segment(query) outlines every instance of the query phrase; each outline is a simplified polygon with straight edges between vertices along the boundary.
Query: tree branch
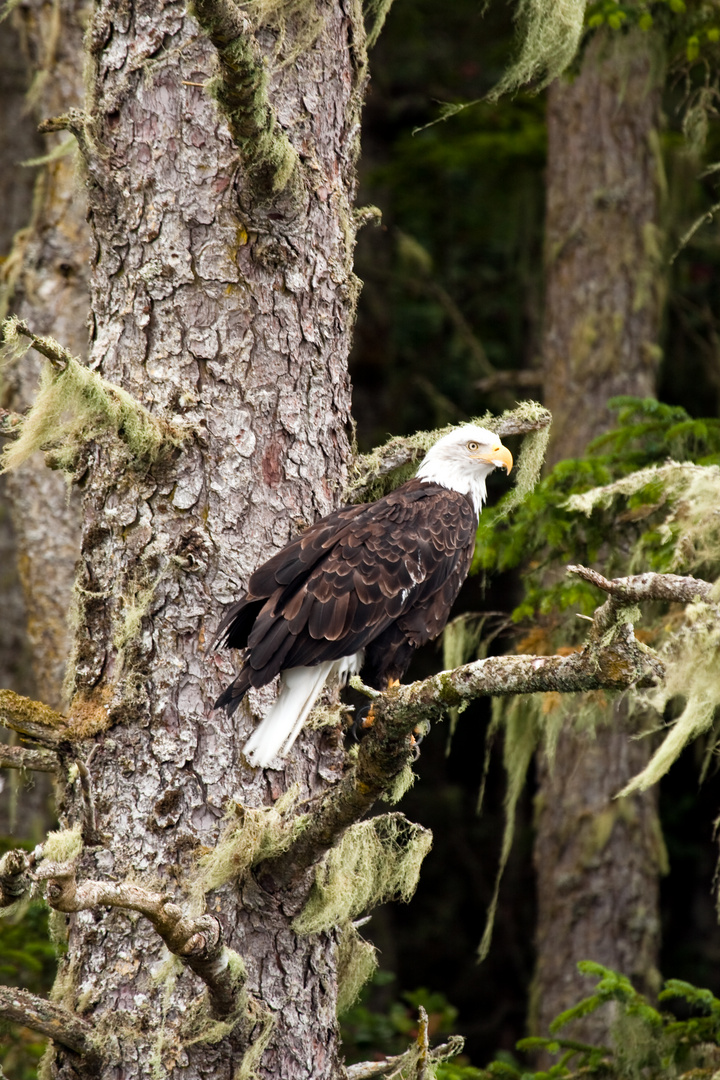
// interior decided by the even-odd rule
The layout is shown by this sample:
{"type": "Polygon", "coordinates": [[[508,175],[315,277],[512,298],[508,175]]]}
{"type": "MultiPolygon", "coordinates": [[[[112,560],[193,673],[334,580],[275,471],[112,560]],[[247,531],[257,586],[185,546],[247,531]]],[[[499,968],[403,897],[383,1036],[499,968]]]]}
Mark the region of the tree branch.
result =
{"type": "Polygon", "coordinates": [[[689,576],[649,572],[624,578],[610,580],[594,570],[580,565],[568,565],[567,571],[580,577],[627,604],[633,604],[644,601],[664,601],[686,603],[700,600],[707,601],[710,597],[713,587],[712,583],[689,576]]]}
{"type": "MultiPolygon", "coordinates": [[[[408,1063],[408,1052],[386,1058],[382,1061],[364,1062],[346,1066],[346,1072],[348,1080],[372,1080],[395,1072],[408,1063]]],[[[427,1023],[423,1034],[423,1024],[421,1016],[418,1034],[418,1046],[422,1038],[425,1049],[424,1062],[422,1054],[418,1063],[419,1069],[424,1067],[427,1076],[427,1064],[428,1060],[434,1064],[454,1058],[462,1052],[465,1040],[459,1036],[451,1036],[448,1042],[431,1049],[427,1048],[427,1023]]],[[[423,1074],[418,1070],[414,1075],[418,1078],[423,1074]]]]}
{"type": "Polygon", "coordinates": [[[193,0],[191,11],[217,51],[221,73],[214,87],[216,97],[224,112],[234,141],[244,158],[255,195],[267,202],[289,188],[298,187],[299,158],[287,135],[279,126],[269,99],[267,62],[254,36],[252,23],[240,7],[230,0],[193,0]]]}
{"type": "Polygon", "coordinates": [[[65,371],[68,366],[74,359],[71,354],[52,338],[47,338],[36,335],[30,330],[26,322],[19,320],[14,320],[14,328],[16,332],[30,339],[33,348],[46,358],[56,370],[60,372],[65,371]]]}
{"type": "Polygon", "coordinates": [[[54,1041],[80,1054],[85,1053],[93,1030],[92,1025],[66,1008],[46,1000],[25,990],[7,987],[0,987],[0,1018],[31,1028],[50,1038],[54,1041]]]}
{"type": "MultiPolygon", "coordinates": [[[[406,466],[420,463],[430,445],[452,429],[449,427],[430,432],[419,432],[410,437],[394,436],[383,446],[369,454],[359,456],[354,466],[355,477],[349,483],[346,493],[348,501],[360,502],[369,497],[377,482],[406,466]]],[[[487,426],[501,438],[514,435],[522,435],[548,427],[552,421],[551,413],[537,405],[531,409],[522,406],[497,418],[486,416],[473,421],[487,426]]]]}
{"type": "Polygon", "coordinates": [[[51,749],[57,749],[62,742],[68,740],[70,735],[66,717],[40,702],[21,696],[8,689],[0,689],[0,725],[15,731],[22,735],[51,749]]]}
{"type": "Polygon", "coordinates": [[[42,862],[34,876],[38,880],[47,880],[46,898],[50,906],[59,911],[67,913],[107,906],[139,912],[149,920],[170,951],[200,977],[207,987],[211,1014],[216,1019],[225,1019],[240,1009],[245,978],[244,967],[225,945],[222,927],[217,917],[205,914],[197,918],[187,917],[179,906],[168,897],[129,882],[116,883],[92,880],[77,884],[75,863],[42,862]]]}
{"type": "Polygon", "coordinates": [[[30,749],[22,747],[0,744],[0,768],[9,768],[53,773],[58,771],[59,763],[55,754],[51,751],[43,749],[30,749]]]}
{"type": "MultiPolygon", "coordinates": [[[[355,764],[347,771],[340,782],[329,790],[289,850],[265,862],[269,875],[282,887],[299,872],[317,863],[348,827],[367,813],[378,797],[390,789],[398,775],[414,756],[411,734],[420,722],[438,720],[447,710],[483,696],[556,692],[566,693],[601,689],[616,690],[653,685],[664,677],[664,667],[655,653],[637,640],[628,621],[616,623],[620,608],[635,600],[616,601],[608,624],[607,604],[598,609],[588,641],[581,650],[565,656],[506,655],[479,660],[408,685],[395,687],[377,696],[373,701],[374,726],[361,742],[355,764]]],[[[647,599],[650,586],[634,584],[635,579],[616,579],[615,586],[633,597],[644,588],[647,599]]]]}

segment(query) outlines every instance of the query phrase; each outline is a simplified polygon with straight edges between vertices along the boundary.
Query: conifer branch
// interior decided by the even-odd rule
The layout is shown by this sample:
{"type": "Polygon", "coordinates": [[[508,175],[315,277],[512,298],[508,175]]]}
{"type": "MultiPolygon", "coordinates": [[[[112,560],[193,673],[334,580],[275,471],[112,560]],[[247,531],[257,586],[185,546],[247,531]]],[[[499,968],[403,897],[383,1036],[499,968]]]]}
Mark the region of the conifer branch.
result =
{"type": "Polygon", "coordinates": [[[88,1049],[93,1029],[91,1024],[64,1007],[44,999],[27,991],[10,987],[0,987],[0,1018],[27,1027],[80,1054],[85,1053],[88,1049]]]}
{"type": "Polygon", "coordinates": [[[70,735],[66,717],[42,703],[17,694],[7,689],[0,689],[0,725],[15,731],[21,735],[48,748],[56,750],[62,742],[68,740],[70,735]]]}
{"type": "MultiPolygon", "coordinates": [[[[451,1036],[447,1042],[431,1049],[427,1043],[427,1023],[423,1026],[422,1016],[418,1033],[418,1050],[421,1039],[425,1050],[424,1059],[421,1051],[419,1058],[414,1047],[402,1054],[388,1057],[381,1061],[363,1062],[346,1066],[347,1080],[371,1080],[392,1074],[400,1075],[399,1070],[410,1065],[416,1066],[413,1074],[403,1071],[402,1075],[411,1075],[419,1079],[424,1074],[420,1071],[425,1068],[424,1076],[428,1075],[427,1064],[431,1062],[434,1067],[440,1062],[447,1061],[459,1055],[463,1051],[464,1039],[460,1036],[451,1036]],[[416,1060],[409,1061],[410,1057],[416,1060]]],[[[421,1008],[421,1013],[426,1012],[421,1008]]]]}
{"type": "Polygon", "coordinates": [[[51,751],[43,749],[34,749],[0,744],[0,768],[8,768],[53,773],[58,771],[59,763],[55,754],[51,751]]]}
{"type": "Polygon", "coordinates": [[[227,119],[233,139],[244,159],[255,196],[266,203],[288,189],[298,188],[299,160],[297,152],[278,123],[269,98],[267,62],[255,38],[252,23],[241,7],[230,0],[193,0],[191,11],[217,51],[220,73],[214,88],[215,95],[227,119]]]}
{"type": "Polygon", "coordinates": [[[568,565],[567,572],[577,575],[628,605],[646,601],[661,601],[686,603],[710,599],[713,587],[712,583],[689,576],[651,572],[610,580],[594,570],[580,565],[568,565]]]}
{"type": "Polygon", "coordinates": [[[46,358],[57,371],[63,372],[74,359],[71,354],[52,338],[47,338],[36,335],[30,330],[26,322],[19,320],[13,320],[14,330],[19,334],[30,339],[34,349],[46,358]]]}
{"type": "MultiPolygon", "coordinates": [[[[374,490],[380,481],[401,469],[420,463],[430,446],[453,428],[449,426],[437,430],[418,432],[410,436],[395,436],[382,446],[368,454],[359,456],[353,467],[354,476],[349,483],[345,495],[347,501],[360,502],[370,497],[376,497],[374,490]]],[[[524,435],[550,427],[552,419],[550,412],[533,402],[526,402],[517,408],[496,418],[488,416],[476,418],[473,422],[488,427],[501,438],[517,435],[524,435]]]]}
{"type": "MultiPolygon", "coordinates": [[[[651,686],[663,679],[665,668],[655,653],[636,640],[630,623],[620,617],[625,600],[608,615],[607,604],[598,609],[585,647],[566,656],[505,655],[479,660],[408,685],[393,687],[373,700],[374,725],[360,743],[357,759],[337,785],[330,789],[287,851],[265,862],[266,871],[279,887],[285,887],[297,874],[318,862],[351,824],[363,817],[380,796],[391,789],[399,774],[414,759],[413,731],[421,723],[441,719],[446,711],[480,697],[551,692],[567,693],[602,689],[613,690],[651,686]]],[[[631,583],[633,579],[617,579],[614,586],[633,595],[644,587],[650,600],[649,587],[631,583]]],[[[656,582],[652,589],[659,590],[664,587],[656,582]]]]}
{"type": "Polygon", "coordinates": [[[133,882],[77,881],[75,861],[64,863],[43,861],[35,874],[35,880],[47,880],[46,897],[49,905],[60,912],[69,913],[105,906],[139,912],[149,920],[169,950],[197,975],[207,986],[211,1014],[214,1019],[226,1019],[238,1011],[242,1003],[245,972],[241,959],[226,947],[221,924],[216,917],[206,914],[196,918],[185,915],[182,909],[167,896],[153,892],[133,882]]]}

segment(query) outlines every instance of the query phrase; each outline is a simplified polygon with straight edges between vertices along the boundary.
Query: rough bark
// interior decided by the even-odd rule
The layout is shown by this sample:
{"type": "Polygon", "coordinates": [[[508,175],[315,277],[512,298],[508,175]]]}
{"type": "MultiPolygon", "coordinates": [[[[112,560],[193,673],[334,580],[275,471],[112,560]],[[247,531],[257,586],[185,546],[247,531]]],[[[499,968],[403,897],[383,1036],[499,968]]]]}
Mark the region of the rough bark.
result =
{"type": "Polygon", "coordinates": [[[658,334],[663,294],[662,246],[660,211],[662,168],[658,136],[662,63],[652,36],[638,31],[629,34],[597,33],[586,48],[579,76],[572,81],[556,80],[548,93],[548,153],[546,223],[546,293],[543,341],[544,404],[553,413],[553,431],[547,463],[582,455],[588,442],[612,425],[607,400],[615,395],[653,396],[660,357],[658,334]]]}
{"type": "MultiPolygon", "coordinates": [[[[184,445],[152,466],[138,464],[110,434],[89,445],[82,467],[83,519],[70,715],[75,738],[83,737],[102,846],[85,850],[78,865],[78,881],[136,881],[184,906],[198,857],[217,842],[228,805],[268,805],[293,781],[300,785],[300,800],[313,798],[339,777],[342,756],[336,729],[305,734],[283,772],[258,773],[245,764],[240,749],[270,692],[257,693],[232,720],[212,711],[213,700],[232,673],[232,658],[207,650],[222,612],[246,582],[250,572],[301,525],[336,505],[350,459],[347,357],[357,286],[352,273],[354,168],[365,65],[360,9],[325,2],[316,9],[318,37],[312,48],[296,39],[308,18],[283,10],[283,35],[266,27],[242,43],[265,53],[274,118],[302,162],[301,198],[283,192],[268,203],[255,198],[254,174],[231,138],[229,124],[207,88],[217,69],[216,50],[193,17],[173,2],[98,3],[87,32],[90,58],[86,164],[91,222],[97,248],[92,271],[92,366],[155,412],[185,427],[184,445]],[[284,51],[300,46],[295,62],[283,67],[272,54],[281,37],[284,51]]],[[[233,1077],[250,1042],[269,1039],[257,1075],[320,1078],[338,1075],[334,934],[296,935],[289,926],[308,893],[307,875],[274,895],[248,877],[241,890],[229,883],[208,896],[209,909],[247,965],[248,1012],[243,1023],[196,1037],[203,982],[192,972],[153,978],[165,956],[161,939],[148,921],[103,908],[70,914],[64,1001],[102,1032],[104,1064],[88,1071],[58,1051],[55,1076],[115,1076],[118,1063],[126,1080],[181,1068],[185,1077],[233,1077]]],[[[77,785],[66,790],[64,808],[72,822],[81,815],[77,785]]]]}
{"type": "MultiPolygon", "coordinates": [[[[571,83],[559,80],[550,88],[548,105],[547,288],[544,345],[545,402],[555,417],[549,455],[551,462],[583,454],[588,441],[611,426],[607,400],[616,394],[653,395],[659,356],[658,340],[662,295],[658,135],[661,63],[648,34],[597,34],[589,44],[578,77],[571,83]]],[[[606,711],[594,737],[568,730],[560,737],[554,766],[540,754],[536,822],[535,864],[538,876],[537,964],[531,1005],[531,1029],[545,1034],[552,1018],[588,993],[587,983],[574,966],[580,959],[593,959],[631,975],[644,992],[656,990],[659,940],[658,881],[663,851],[654,790],[617,804],[613,797],[649,759],[650,741],[630,738],[642,729],[644,717],[630,715],[624,703],[606,711]]],[[[607,1041],[610,1018],[602,1009],[576,1025],[573,1037],[601,1043],[607,1041]]]]}

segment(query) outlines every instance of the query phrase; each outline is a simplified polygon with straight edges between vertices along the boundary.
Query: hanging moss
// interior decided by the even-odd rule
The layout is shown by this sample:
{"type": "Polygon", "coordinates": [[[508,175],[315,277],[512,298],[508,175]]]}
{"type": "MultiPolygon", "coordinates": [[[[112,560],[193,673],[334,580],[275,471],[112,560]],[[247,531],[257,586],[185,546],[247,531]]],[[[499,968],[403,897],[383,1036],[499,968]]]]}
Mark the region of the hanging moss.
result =
{"type": "Polygon", "coordinates": [[[720,660],[720,609],[717,604],[696,603],[685,608],[685,625],[672,635],[661,653],[666,665],[666,675],[662,684],[644,698],[662,716],[665,706],[674,698],[684,699],[684,705],[679,716],[643,771],[633,778],[620,794],[625,796],[635,791],[644,791],[667,773],[688,743],[711,730],[720,709],[720,682],[718,675],[720,660]]]}
{"type": "Polygon", "coordinates": [[[583,31],[586,0],[519,0],[516,11],[519,32],[520,46],[518,56],[500,81],[487,97],[493,102],[504,94],[513,93],[531,82],[536,92],[547,86],[569,66],[577,51],[583,31]]]}
{"type": "Polygon", "coordinates": [[[331,850],[317,870],[315,882],[305,907],[292,926],[299,933],[315,933],[345,923],[373,906],[391,899],[409,900],[416,889],[421,865],[432,844],[432,835],[430,831],[408,821],[402,814],[394,813],[359,822],[349,828],[338,845],[331,850]]]}
{"type": "Polygon", "coordinates": [[[299,793],[299,785],[295,784],[284,793],[271,807],[249,808],[236,803],[227,815],[228,824],[214,849],[200,859],[195,879],[192,885],[193,892],[202,896],[207,892],[220,887],[228,881],[241,878],[253,866],[267,858],[280,854],[288,849],[307,823],[307,815],[290,815],[299,793]]]}
{"type": "MultiPolygon", "coordinates": [[[[507,780],[504,808],[505,819],[501,851],[492,897],[488,909],[485,928],[478,951],[479,960],[483,960],[489,951],[499,895],[500,884],[510,853],[514,836],[516,809],[525,784],[528,770],[539,741],[541,730],[538,720],[536,694],[512,698],[502,717],[504,732],[504,764],[507,780]]],[[[493,700],[493,723],[498,723],[496,716],[502,708],[502,698],[493,700]]]]}
{"type": "Polygon", "coordinates": [[[338,982],[337,1015],[341,1016],[355,1003],[363,987],[372,976],[378,965],[376,948],[369,942],[363,939],[352,922],[348,922],[339,929],[337,959],[337,976],[338,982]]]}
{"type": "Polygon", "coordinates": [[[275,1025],[275,1020],[273,1015],[269,1010],[253,999],[249,999],[248,1006],[248,1021],[253,1031],[254,1037],[245,1052],[239,1066],[234,1075],[233,1080],[255,1080],[258,1076],[258,1069],[262,1056],[270,1041],[275,1025]]]}

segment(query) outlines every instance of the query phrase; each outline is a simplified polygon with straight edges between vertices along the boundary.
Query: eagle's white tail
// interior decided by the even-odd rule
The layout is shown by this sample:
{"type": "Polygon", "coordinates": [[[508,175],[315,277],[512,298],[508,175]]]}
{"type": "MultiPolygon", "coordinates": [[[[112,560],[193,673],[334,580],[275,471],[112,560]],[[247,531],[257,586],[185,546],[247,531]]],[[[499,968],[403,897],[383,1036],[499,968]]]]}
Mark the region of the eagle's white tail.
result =
{"type": "Polygon", "coordinates": [[[244,748],[244,755],[253,766],[265,768],[274,757],[283,757],[290,751],[321,692],[329,676],[337,674],[343,686],[349,675],[358,672],[365,656],[362,650],[357,654],[334,661],[328,661],[312,667],[299,667],[288,669],[281,674],[279,695],[270,710],[252,734],[244,748]]]}
{"type": "Polygon", "coordinates": [[[300,667],[289,669],[282,673],[280,693],[272,707],[252,734],[244,749],[245,755],[252,765],[265,768],[275,756],[284,756],[292,747],[303,725],[321,692],[334,663],[329,661],[313,667],[300,667]]]}

